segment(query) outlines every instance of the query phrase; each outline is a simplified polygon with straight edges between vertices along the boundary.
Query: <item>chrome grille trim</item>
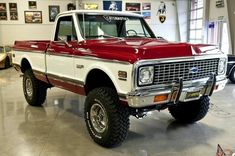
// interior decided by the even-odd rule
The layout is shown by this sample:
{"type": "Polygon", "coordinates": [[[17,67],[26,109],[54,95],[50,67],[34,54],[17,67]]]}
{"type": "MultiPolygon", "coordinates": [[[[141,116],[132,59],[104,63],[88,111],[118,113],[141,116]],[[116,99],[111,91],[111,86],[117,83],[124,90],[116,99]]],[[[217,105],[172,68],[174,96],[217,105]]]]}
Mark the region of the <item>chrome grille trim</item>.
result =
{"type": "Polygon", "coordinates": [[[211,73],[216,73],[214,74],[218,75],[218,65],[219,59],[207,59],[203,60],[197,60],[178,62],[165,63],[155,64],[154,67],[154,85],[167,84],[171,83],[178,78],[181,77],[183,78],[183,81],[191,81],[205,78],[210,77],[211,73]],[[196,73],[192,73],[188,72],[194,67],[196,67],[198,68],[198,72],[196,73]]]}

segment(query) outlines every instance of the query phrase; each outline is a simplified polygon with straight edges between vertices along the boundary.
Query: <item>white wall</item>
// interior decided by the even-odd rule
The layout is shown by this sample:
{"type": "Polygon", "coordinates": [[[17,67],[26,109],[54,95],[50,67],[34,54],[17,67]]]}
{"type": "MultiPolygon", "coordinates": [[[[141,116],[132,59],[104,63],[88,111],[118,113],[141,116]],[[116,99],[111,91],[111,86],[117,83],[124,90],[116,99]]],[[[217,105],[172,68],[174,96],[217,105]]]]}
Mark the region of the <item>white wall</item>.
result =
{"type": "MultiPolygon", "coordinates": [[[[216,0],[210,0],[209,3],[209,22],[221,21],[222,20],[226,22],[227,22],[227,26],[229,38],[229,53],[232,53],[231,35],[231,31],[232,32],[230,28],[230,25],[229,25],[231,21],[229,21],[228,9],[228,5],[226,0],[224,0],[224,7],[220,8],[217,8],[216,5],[216,0]]],[[[208,27],[207,28],[208,30],[208,27]]]]}
{"type": "Polygon", "coordinates": [[[0,44],[9,44],[13,45],[15,40],[21,40],[42,39],[50,39],[52,33],[54,22],[49,22],[49,18],[48,7],[50,5],[59,5],[60,7],[60,12],[68,10],[67,9],[67,4],[73,2],[73,0],[35,0],[33,1],[37,1],[37,9],[29,9],[28,6],[28,1],[22,0],[0,0],[0,3],[7,3],[7,12],[8,20],[6,21],[0,21],[0,44]],[[41,24],[25,24],[24,13],[24,11],[42,11],[43,23],[41,24]],[[9,5],[9,3],[17,3],[18,16],[18,21],[14,21],[10,20],[9,5]]]}
{"type": "MultiPolygon", "coordinates": [[[[8,19],[7,21],[0,21],[0,44],[14,44],[14,40],[33,40],[50,39],[52,33],[53,27],[54,22],[49,22],[48,11],[48,5],[60,5],[60,11],[67,11],[67,4],[73,2],[75,3],[75,0],[37,0],[37,9],[34,11],[42,11],[43,17],[43,24],[25,24],[24,17],[24,11],[28,11],[28,1],[22,0],[0,0],[0,3],[7,3],[7,7],[8,19]],[[9,8],[8,3],[13,2],[17,3],[19,19],[18,21],[13,21],[9,20],[9,8]]],[[[177,16],[177,12],[176,7],[175,0],[162,0],[166,3],[167,11],[166,16],[166,20],[164,23],[160,23],[157,14],[157,10],[161,0],[122,0],[122,8],[125,12],[125,2],[137,2],[142,4],[144,2],[151,2],[151,19],[146,20],[157,36],[161,36],[165,38],[170,41],[179,41],[179,34],[177,16]]],[[[75,4],[82,3],[96,3],[99,5],[99,9],[102,10],[103,8],[103,0],[77,0],[75,4]]]]}
{"type": "Polygon", "coordinates": [[[176,1],[177,13],[178,19],[179,33],[180,41],[183,42],[187,42],[188,38],[188,23],[189,9],[188,11],[189,7],[189,3],[191,3],[187,0],[181,0],[179,1],[180,0],[176,1]]]}

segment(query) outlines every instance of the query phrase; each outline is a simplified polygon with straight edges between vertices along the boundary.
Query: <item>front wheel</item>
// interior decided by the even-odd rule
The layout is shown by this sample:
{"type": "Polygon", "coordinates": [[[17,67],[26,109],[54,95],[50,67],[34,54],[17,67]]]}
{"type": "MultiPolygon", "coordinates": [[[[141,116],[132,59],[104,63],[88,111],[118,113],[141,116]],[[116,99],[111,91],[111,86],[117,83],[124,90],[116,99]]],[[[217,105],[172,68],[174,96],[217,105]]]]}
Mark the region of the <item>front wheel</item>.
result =
{"type": "Polygon", "coordinates": [[[187,102],[179,102],[178,104],[170,106],[169,109],[169,111],[174,118],[179,121],[185,123],[192,123],[200,120],[205,117],[207,113],[209,108],[210,102],[209,102],[210,100],[208,96],[203,96],[198,100],[187,102]]]}
{"type": "Polygon", "coordinates": [[[125,140],[127,136],[129,127],[129,113],[128,108],[120,104],[119,101],[117,93],[113,89],[105,87],[101,87],[103,88],[97,88],[91,91],[88,95],[85,102],[85,120],[87,128],[92,139],[101,146],[108,147],[114,146],[119,144],[125,140]]]}
{"type": "Polygon", "coordinates": [[[231,82],[235,83],[235,69],[234,67],[231,73],[230,72],[229,78],[231,82]]]}
{"type": "Polygon", "coordinates": [[[35,77],[31,69],[27,70],[26,70],[23,77],[23,90],[25,98],[29,105],[36,106],[41,106],[44,102],[46,98],[47,90],[47,88],[45,84],[41,81],[35,78],[35,77]]]}

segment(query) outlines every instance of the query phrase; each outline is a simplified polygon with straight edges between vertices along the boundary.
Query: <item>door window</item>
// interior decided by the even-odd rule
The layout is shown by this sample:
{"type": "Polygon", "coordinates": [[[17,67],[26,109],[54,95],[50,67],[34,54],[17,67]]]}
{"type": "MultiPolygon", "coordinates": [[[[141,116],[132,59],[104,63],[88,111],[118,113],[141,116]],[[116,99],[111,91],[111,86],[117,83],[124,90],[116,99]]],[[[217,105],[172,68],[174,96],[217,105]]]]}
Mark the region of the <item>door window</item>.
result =
{"type": "Polygon", "coordinates": [[[66,17],[62,17],[58,20],[58,24],[57,25],[55,39],[53,40],[58,41],[63,40],[68,42],[71,41],[77,40],[77,37],[74,25],[72,18],[72,16],[64,16],[66,17]]]}

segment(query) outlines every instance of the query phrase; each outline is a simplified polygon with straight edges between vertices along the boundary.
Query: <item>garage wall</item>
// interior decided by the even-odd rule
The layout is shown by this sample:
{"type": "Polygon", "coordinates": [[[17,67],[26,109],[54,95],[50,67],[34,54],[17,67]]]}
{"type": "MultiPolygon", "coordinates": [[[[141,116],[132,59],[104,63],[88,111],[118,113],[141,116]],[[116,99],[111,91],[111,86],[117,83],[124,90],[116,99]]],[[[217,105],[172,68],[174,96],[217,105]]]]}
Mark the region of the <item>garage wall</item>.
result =
{"type": "MultiPolygon", "coordinates": [[[[165,38],[170,41],[179,41],[179,31],[177,17],[176,1],[174,0],[122,0],[122,10],[125,11],[125,4],[130,2],[141,3],[141,7],[142,7],[142,3],[151,3],[151,19],[146,19],[146,20],[154,32],[155,32],[156,36],[160,36],[165,38]],[[158,7],[161,1],[163,1],[165,2],[167,11],[166,16],[166,20],[164,23],[160,23],[159,21],[159,17],[157,15],[158,7]]],[[[77,0],[78,5],[79,4],[80,8],[82,8],[82,4],[87,3],[95,3],[99,5],[99,7],[98,9],[102,10],[103,8],[103,0],[77,0]]]]}
{"type": "MultiPolygon", "coordinates": [[[[95,3],[99,4],[99,10],[103,10],[103,0],[33,0],[37,2],[37,9],[28,9],[28,0],[0,0],[0,3],[7,3],[8,20],[6,21],[0,21],[0,44],[14,44],[14,40],[33,40],[50,39],[52,32],[54,23],[49,21],[48,9],[48,5],[60,5],[60,11],[62,12],[67,10],[67,4],[71,2],[80,6],[76,8],[81,8],[83,3],[95,3]],[[25,24],[24,17],[24,12],[29,10],[34,11],[42,11],[43,17],[43,24],[25,24]],[[8,4],[12,2],[17,3],[19,20],[17,21],[11,21],[9,17],[10,17],[9,12],[9,4],[8,4]]],[[[165,38],[170,41],[179,41],[179,30],[177,18],[177,13],[176,4],[175,0],[163,0],[165,3],[167,8],[166,19],[165,23],[160,23],[157,14],[157,10],[161,0],[122,0],[122,6],[124,12],[125,8],[125,2],[136,2],[141,3],[146,2],[151,3],[151,19],[146,20],[157,36],[161,36],[165,38]]]]}
{"type": "Polygon", "coordinates": [[[60,11],[66,11],[67,9],[67,4],[75,1],[71,0],[34,0],[32,1],[37,1],[37,9],[29,9],[28,6],[28,1],[24,0],[0,0],[0,3],[7,3],[7,12],[8,20],[6,21],[0,21],[0,44],[14,44],[15,39],[16,40],[20,40],[39,39],[50,39],[52,33],[54,22],[49,22],[48,5],[60,5],[60,11]],[[42,11],[43,19],[43,23],[41,24],[25,24],[24,13],[24,11],[42,11]],[[17,3],[17,7],[19,19],[18,21],[14,21],[10,20],[9,5],[9,3],[17,3]]]}
{"type": "Polygon", "coordinates": [[[235,54],[235,1],[233,0],[227,0],[228,6],[228,13],[230,24],[229,22],[231,36],[231,40],[232,48],[231,52],[234,56],[235,54]]]}

